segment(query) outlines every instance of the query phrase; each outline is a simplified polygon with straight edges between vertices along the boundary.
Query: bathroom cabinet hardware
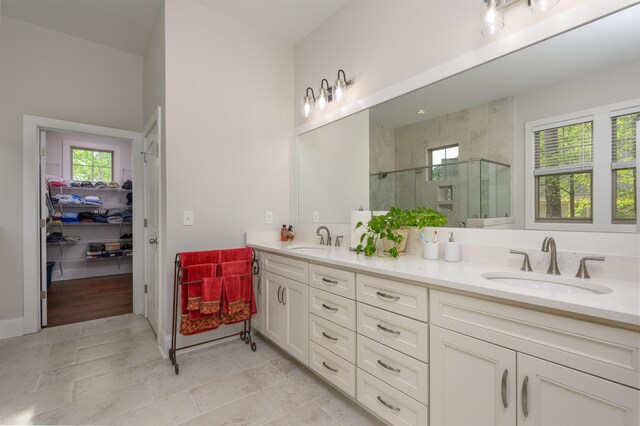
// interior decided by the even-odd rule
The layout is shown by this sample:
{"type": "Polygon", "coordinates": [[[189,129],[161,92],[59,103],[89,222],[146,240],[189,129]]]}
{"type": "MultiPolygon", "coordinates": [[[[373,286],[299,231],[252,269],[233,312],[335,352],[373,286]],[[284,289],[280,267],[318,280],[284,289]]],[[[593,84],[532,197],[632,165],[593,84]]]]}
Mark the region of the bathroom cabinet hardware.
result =
{"type": "Polygon", "coordinates": [[[401,371],[401,370],[390,366],[385,363],[381,360],[377,360],[377,363],[384,368],[395,373],[400,373],[401,371]]]}
{"type": "Polygon", "coordinates": [[[378,395],[377,398],[378,401],[386,407],[396,412],[400,412],[400,408],[392,405],[383,400],[381,396],[378,395]]]}
{"type": "Polygon", "coordinates": [[[543,241],[541,251],[544,252],[550,252],[550,264],[546,274],[557,275],[561,275],[558,267],[557,260],[557,250],[555,241],[553,237],[547,236],[543,241]]]}
{"type": "Polygon", "coordinates": [[[324,332],[322,332],[322,336],[328,339],[333,341],[337,341],[339,339],[328,335],[324,332]]]}
{"type": "Polygon", "coordinates": [[[280,292],[282,288],[282,286],[278,286],[278,291],[277,289],[278,295],[278,299],[279,303],[282,303],[281,295],[280,292]]]}
{"type": "Polygon", "coordinates": [[[259,278],[257,283],[257,287],[259,294],[262,294],[261,285],[261,278],[259,278]]]}
{"type": "Polygon", "coordinates": [[[388,328],[381,325],[382,324],[377,324],[377,327],[381,330],[388,333],[396,335],[400,335],[400,331],[392,330],[388,328]]]}
{"type": "Polygon", "coordinates": [[[151,238],[153,239],[149,239],[149,244],[157,244],[157,238],[151,238]]]}
{"type": "MultiPolygon", "coordinates": [[[[251,331],[251,315],[250,310],[254,300],[254,292],[250,291],[249,299],[247,303],[249,307],[249,313],[248,318],[242,321],[242,328],[237,332],[225,335],[198,343],[186,345],[178,347],[177,336],[178,332],[184,334],[182,329],[178,330],[178,325],[182,326],[180,319],[182,315],[180,303],[182,298],[181,294],[188,294],[190,285],[202,285],[203,279],[191,281],[184,280],[184,260],[189,256],[182,257],[183,253],[176,253],[174,260],[174,278],[173,301],[171,345],[168,354],[176,375],[179,374],[180,369],[177,359],[177,352],[186,349],[207,344],[232,337],[237,336],[255,352],[257,348],[256,343],[252,340],[251,331]]],[[[246,261],[251,267],[251,272],[238,275],[241,277],[251,277],[251,288],[253,291],[253,280],[258,275],[258,290],[261,294],[260,262],[256,257],[255,251],[252,250],[251,259],[246,261]]],[[[207,329],[199,331],[202,333],[211,331],[207,329]]]]}
{"type": "Polygon", "coordinates": [[[388,294],[377,291],[376,294],[380,297],[390,300],[398,301],[400,298],[399,296],[389,295],[388,294]]]}
{"type": "Polygon", "coordinates": [[[322,280],[323,282],[334,285],[338,284],[338,281],[336,280],[331,280],[323,277],[322,280]]]}
{"type": "Polygon", "coordinates": [[[578,278],[586,279],[590,279],[591,278],[588,272],[586,265],[586,261],[605,261],[605,257],[601,256],[586,256],[588,257],[583,257],[580,262],[579,269],[576,275],[574,275],[578,278]]]}
{"type": "Polygon", "coordinates": [[[502,376],[501,387],[501,395],[503,407],[506,408],[508,407],[507,396],[507,381],[508,371],[509,370],[505,369],[502,376]]]}
{"type": "Polygon", "coordinates": [[[332,307],[327,305],[323,303],[322,306],[323,307],[326,309],[330,310],[331,311],[337,312],[338,310],[338,308],[332,307]]]}
{"type": "Polygon", "coordinates": [[[330,366],[326,364],[327,363],[323,361],[322,364],[325,368],[332,372],[336,373],[340,370],[330,367],[330,366]]]}
{"type": "Polygon", "coordinates": [[[524,256],[523,263],[520,269],[520,270],[524,271],[529,272],[533,271],[530,264],[529,257],[527,253],[523,251],[514,250],[510,250],[511,255],[512,254],[517,254],[522,255],[524,256]]]}
{"type": "Polygon", "coordinates": [[[337,237],[336,235],[335,247],[339,247],[341,246],[340,243],[340,239],[344,237],[343,235],[338,235],[337,237]]]}
{"type": "Polygon", "coordinates": [[[524,380],[523,381],[521,395],[521,402],[523,414],[526,418],[528,415],[528,376],[525,376],[524,380]]]}
{"type": "Polygon", "coordinates": [[[283,287],[282,292],[282,301],[283,305],[285,305],[286,306],[285,291],[286,293],[287,287],[283,287]]]}

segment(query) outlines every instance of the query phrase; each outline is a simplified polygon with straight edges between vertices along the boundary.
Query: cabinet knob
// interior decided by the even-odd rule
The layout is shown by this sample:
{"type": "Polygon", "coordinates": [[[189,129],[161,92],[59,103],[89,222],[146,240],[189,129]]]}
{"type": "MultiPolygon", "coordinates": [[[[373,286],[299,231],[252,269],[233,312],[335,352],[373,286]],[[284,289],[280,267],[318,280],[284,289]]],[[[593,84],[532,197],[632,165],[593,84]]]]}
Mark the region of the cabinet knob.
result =
{"type": "Polygon", "coordinates": [[[157,244],[157,238],[152,238],[150,239],[149,240],[149,244],[157,244]]]}

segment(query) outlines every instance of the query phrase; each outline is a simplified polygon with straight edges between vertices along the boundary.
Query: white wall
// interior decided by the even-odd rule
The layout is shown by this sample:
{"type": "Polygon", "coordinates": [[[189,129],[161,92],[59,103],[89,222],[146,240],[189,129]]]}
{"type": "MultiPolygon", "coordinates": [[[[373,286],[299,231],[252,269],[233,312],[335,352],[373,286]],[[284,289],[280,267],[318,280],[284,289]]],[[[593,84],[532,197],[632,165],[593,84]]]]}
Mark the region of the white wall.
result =
{"type": "Polygon", "coordinates": [[[22,317],[23,303],[22,261],[22,115],[27,114],[135,131],[142,131],[142,57],[128,53],[2,16],[1,21],[0,47],[2,59],[0,74],[0,120],[2,124],[0,131],[0,194],[1,200],[11,200],[11,223],[0,222],[0,251],[4,254],[0,258],[2,285],[0,289],[0,319],[22,317]]]}
{"type": "Polygon", "coordinates": [[[177,252],[243,246],[245,233],[249,230],[275,230],[284,223],[289,223],[290,145],[293,122],[293,52],[291,48],[267,35],[222,16],[202,4],[173,0],[167,0],[165,13],[166,73],[166,174],[167,237],[166,288],[167,303],[162,324],[165,334],[170,333],[170,323],[173,258],[177,252]],[[194,211],[194,226],[182,226],[183,210],[194,211]],[[265,224],[265,210],[273,211],[274,224],[265,224]]]}
{"type": "Polygon", "coordinates": [[[342,9],[295,47],[294,110],[296,127],[306,123],[325,122],[391,98],[571,28],[637,2],[630,0],[563,0],[554,8],[544,13],[532,14],[524,1],[509,7],[505,15],[506,25],[504,30],[491,37],[485,37],[480,34],[479,0],[440,1],[383,0],[350,1],[342,9]],[[314,110],[306,120],[302,114],[302,99],[307,85],[317,89],[322,78],[335,79],[339,68],[344,69],[348,77],[355,76],[355,84],[347,90],[345,105],[329,104],[322,115],[314,110]]]}

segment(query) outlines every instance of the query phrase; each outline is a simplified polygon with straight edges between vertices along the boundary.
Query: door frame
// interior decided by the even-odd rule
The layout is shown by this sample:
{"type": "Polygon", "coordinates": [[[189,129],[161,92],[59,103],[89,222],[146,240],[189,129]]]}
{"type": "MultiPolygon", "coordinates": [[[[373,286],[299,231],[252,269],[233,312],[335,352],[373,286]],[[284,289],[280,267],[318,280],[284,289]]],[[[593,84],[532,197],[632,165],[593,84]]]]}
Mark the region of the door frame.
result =
{"type": "MultiPolygon", "coordinates": [[[[39,223],[40,193],[39,170],[40,165],[39,142],[39,130],[49,130],[86,133],[132,140],[133,190],[141,194],[143,189],[143,179],[142,156],[138,154],[142,149],[143,137],[142,133],[106,127],[29,115],[25,114],[23,118],[23,257],[23,285],[24,291],[23,334],[35,333],[41,329],[40,294],[40,230],[39,223]]],[[[144,301],[144,256],[133,255],[133,313],[143,313],[144,301]]],[[[143,235],[143,219],[141,214],[136,214],[133,222],[134,244],[134,254],[136,250],[136,240],[140,245],[143,235]]],[[[142,253],[141,246],[138,253],[142,253]]]]}

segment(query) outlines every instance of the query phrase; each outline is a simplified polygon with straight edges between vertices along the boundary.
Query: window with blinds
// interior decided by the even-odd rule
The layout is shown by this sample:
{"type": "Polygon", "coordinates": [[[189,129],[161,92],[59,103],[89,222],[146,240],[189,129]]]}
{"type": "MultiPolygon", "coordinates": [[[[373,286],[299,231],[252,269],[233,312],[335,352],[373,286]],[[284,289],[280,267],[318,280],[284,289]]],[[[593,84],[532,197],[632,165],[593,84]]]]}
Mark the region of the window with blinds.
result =
{"type": "Polygon", "coordinates": [[[534,173],[536,185],[536,221],[591,221],[592,215],[592,180],[593,158],[593,118],[588,118],[565,122],[558,126],[552,127],[533,128],[534,154],[534,173]]]}
{"type": "Polygon", "coordinates": [[[611,162],[613,189],[612,195],[613,213],[613,222],[628,222],[635,223],[637,218],[637,201],[636,196],[637,174],[636,165],[637,123],[640,119],[640,110],[620,112],[611,116],[611,162]]]}

